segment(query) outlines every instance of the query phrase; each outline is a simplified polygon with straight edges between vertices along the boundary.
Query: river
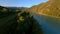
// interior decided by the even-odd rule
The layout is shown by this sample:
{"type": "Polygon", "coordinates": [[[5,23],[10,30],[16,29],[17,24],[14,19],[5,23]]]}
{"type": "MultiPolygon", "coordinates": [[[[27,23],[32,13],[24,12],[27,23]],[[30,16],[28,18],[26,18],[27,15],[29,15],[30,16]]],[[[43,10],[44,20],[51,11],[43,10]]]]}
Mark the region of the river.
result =
{"type": "Polygon", "coordinates": [[[43,26],[41,27],[43,32],[45,33],[43,34],[60,34],[60,18],[51,17],[42,15],[39,15],[32,12],[29,12],[33,15],[34,19],[36,19],[39,23],[40,24],[43,26]]]}

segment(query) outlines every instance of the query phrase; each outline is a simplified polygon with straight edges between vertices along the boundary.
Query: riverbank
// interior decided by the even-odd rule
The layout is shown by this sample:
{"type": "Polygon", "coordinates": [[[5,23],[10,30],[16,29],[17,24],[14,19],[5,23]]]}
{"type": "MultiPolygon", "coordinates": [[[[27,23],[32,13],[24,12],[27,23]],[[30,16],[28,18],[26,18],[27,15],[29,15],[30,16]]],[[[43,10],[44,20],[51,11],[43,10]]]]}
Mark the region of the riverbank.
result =
{"type": "Polygon", "coordinates": [[[33,15],[34,19],[35,19],[42,25],[42,29],[44,33],[45,34],[60,34],[60,26],[59,28],[60,24],[60,18],[56,18],[48,16],[38,14],[32,13],[31,14],[33,15]]]}

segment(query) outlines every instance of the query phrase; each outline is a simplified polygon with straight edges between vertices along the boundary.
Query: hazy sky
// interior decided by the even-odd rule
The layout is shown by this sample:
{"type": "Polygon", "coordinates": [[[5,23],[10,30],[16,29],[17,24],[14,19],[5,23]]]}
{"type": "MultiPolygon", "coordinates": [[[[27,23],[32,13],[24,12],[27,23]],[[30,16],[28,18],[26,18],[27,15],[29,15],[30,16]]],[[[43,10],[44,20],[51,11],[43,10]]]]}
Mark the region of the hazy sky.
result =
{"type": "Polygon", "coordinates": [[[20,7],[30,7],[34,5],[39,4],[43,2],[46,2],[48,0],[0,0],[0,5],[3,6],[9,6],[20,7]]]}

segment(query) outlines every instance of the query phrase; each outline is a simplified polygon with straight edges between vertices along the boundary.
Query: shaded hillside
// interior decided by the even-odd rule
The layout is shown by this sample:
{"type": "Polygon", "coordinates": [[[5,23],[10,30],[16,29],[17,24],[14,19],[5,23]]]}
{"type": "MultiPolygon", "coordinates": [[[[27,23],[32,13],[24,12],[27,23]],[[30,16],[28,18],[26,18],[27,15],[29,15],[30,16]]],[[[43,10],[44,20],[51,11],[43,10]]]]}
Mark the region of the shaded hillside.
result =
{"type": "Polygon", "coordinates": [[[49,0],[48,2],[42,3],[38,5],[34,6],[30,8],[29,9],[29,10],[42,15],[50,16],[59,18],[60,16],[60,0],[49,0]]]}
{"type": "Polygon", "coordinates": [[[43,34],[41,27],[41,25],[35,20],[31,14],[27,11],[17,10],[19,11],[9,9],[5,7],[0,6],[0,34],[43,34]],[[10,12],[10,10],[11,10],[11,11],[10,12]]]}
{"type": "Polygon", "coordinates": [[[15,32],[16,31],[17,23],[18,25],[17,19],[17,15],[14,11],[14,14],[11,10],[11,13],[8,8],[0,6],[0,34],[9,34],[10,32],[10,34],[15,32]]]}
{"type": "Polygon", "coordinates": [[[41,26],[33,17],[29,12],[25,11],[23,12],[21,12],[17,15],[19,16],[18,23],[18,32],[21,34],[43,34],[41,27],[41,26]]]}
{"type": "Polygon", "coordinates": [[[15,10],[25,10],[29,8],[25,7],[7,7],[8,9],[15,10]]]}

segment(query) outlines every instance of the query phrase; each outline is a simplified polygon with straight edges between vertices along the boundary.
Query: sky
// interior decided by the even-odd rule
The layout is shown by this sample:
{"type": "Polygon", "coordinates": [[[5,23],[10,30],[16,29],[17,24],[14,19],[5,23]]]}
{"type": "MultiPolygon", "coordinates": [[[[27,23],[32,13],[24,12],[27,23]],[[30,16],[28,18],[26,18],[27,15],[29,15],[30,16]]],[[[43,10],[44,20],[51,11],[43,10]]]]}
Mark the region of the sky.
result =
{"type": "Polygon", "coordinates": [[[14,7],[31,7],[31,6],[40,4],[40,3],[48,1],[49,0],[0,0],[0,5],[3,6],[14,7]]]}

